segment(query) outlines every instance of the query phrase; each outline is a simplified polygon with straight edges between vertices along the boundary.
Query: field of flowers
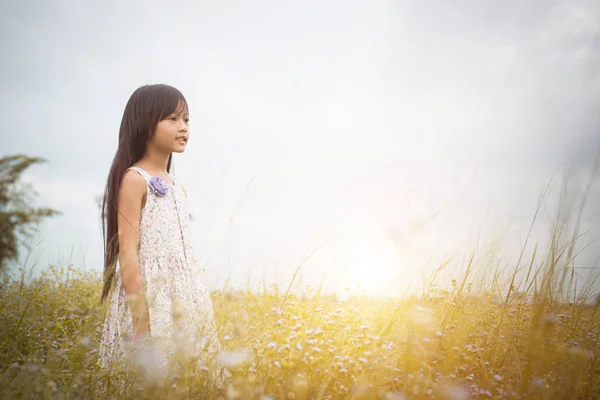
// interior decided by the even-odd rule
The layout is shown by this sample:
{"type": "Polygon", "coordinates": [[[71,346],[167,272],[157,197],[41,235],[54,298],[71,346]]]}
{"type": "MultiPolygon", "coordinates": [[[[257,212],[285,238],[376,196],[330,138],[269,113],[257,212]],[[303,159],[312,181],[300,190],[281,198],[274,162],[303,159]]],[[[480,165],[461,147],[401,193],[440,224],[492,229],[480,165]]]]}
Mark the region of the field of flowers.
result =
{"type": "Polygon", "coordinates": [[[165,399],[231,398],[246,399],[467,399],[490,398],[589,399],[600,398],[600,318],[598,305],[562,304],[544,293],[544,284],[533,290],[529,300],[513,291],[492,290],[475,295],[471,290],[467,277],[454,281],[450,290],[430,290],[422,296],[403,299],[375,299],[359,296],[341,300],[333,296],[320,295],[319,290],[285,296],[276,287],[261,293],[223,290],[212,294],[223,349],[214,362],[226,367],[230,374],[222,385],[209,379],[213,364],[183,368],[161,380],[154,379],[139,363],[101,371],[96,364],[104,309],[98,302],[101,289],[100,276],[82,273],[71,267],[51,269],[28,283],[18,279],[4,279],[0,294],[0,398],[83,399],[99,398],[138,399],[148,398],[165,399]]]}

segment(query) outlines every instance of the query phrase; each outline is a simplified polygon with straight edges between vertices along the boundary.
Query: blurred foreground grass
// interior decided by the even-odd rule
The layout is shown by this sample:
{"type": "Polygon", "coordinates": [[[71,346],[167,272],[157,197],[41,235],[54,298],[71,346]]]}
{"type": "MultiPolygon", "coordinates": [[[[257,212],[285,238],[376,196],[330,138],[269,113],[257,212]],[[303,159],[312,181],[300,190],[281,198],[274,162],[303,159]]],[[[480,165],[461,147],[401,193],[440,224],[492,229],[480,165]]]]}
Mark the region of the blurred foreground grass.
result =
{"type": "Polygon", "coordinates": [[[542,283],[532,285],[531,296],[516,295],[515,290],[504,290],[502,297],[494,289],[477,295],[470,293],[468,276],[455,281],[450,291],[430,289],[424,296],[398,300],[352,297],[343,301],[331,296],[320,296],[318,291],[307,295],[290,295],[285,299],[275,290],[262,293],[222,291],[212,294],[223,351],[220,361],[231,369],[232,376],[225,387],[218,388],[203,376],[205,369],[175,376],[152,386],[132,369],[100,370],[96,365],[104,307],[97,305],[102,285],[98,276],[82,273],[75,269],[52,268],[27,284],[17,279],[3,281],[0,294],[0,398],[51,398],[80,399],[103,398],[98,389],[98,383],[110,384],[114,379],[125,379],[126,385],[111,390],[113,398],[155,398],[168,399],[191,398],[290,399],[318,398],[441,399],[496,398],[585,399],[600,398],[600,336],[598,306],[580,303],[562,304],[552,299],[544,288],[544,279],[549,280],[548,271],[536,272],[542,283]]]}

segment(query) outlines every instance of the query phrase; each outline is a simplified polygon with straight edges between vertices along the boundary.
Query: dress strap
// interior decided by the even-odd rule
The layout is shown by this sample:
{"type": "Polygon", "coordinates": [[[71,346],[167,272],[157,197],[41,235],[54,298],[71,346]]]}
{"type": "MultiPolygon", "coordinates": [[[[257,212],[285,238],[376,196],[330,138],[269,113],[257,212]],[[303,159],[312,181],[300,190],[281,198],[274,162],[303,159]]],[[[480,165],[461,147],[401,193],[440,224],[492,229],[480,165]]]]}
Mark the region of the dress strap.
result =
{"type": "Polygon", "coordinates": [[[148,183],[150,181],[151,177],[147,172],[140,168],[135,166],[127,169],[128,170],[133,170],[137,171],[148,183]]]}
{"type": "MultiPolygon", "coordinates": [[[[134,170],[138,172],[146,181],[147,182],[149,182],[151,178],[151,175],[144,170],[139,167],[132,166],[126,170],[134,170]]],[[[172,174],[168,174],[172,181],[172,184],[175,185],[176,179],[174,178],[172,174]]]]}

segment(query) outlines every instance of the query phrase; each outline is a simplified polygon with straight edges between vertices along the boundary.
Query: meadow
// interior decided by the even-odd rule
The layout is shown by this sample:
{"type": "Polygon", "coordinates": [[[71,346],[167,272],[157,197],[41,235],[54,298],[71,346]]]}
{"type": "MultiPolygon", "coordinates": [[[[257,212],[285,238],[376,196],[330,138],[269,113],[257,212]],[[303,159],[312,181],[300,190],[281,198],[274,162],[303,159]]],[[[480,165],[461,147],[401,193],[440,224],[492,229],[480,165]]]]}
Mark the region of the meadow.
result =
{"type": "Polygon", "coordinates": [[[100,277],[84,274],[75,269],[54,268],[29,284],[5,280],[1,292],[0,393],[2,398],[45,398],[78,399],[101,398],[97,384],[126,376],[129,383],[110,392],[114,398],[155,398],[330,399],[334,398],[425,399],[513,398],[564,399],[600,399],[600,344],[598,305],[566,304],[545,302],[534,303],[520,296],[509,297],[500,301],[492,296],[469,294],[466,281],[456,282],[452,290],[399,300],[352,297],[344,300],[312,293],[284,296],[274,288],[264,293],[223,291],[212,293],[223,353],[218,360],[229,368],[232,376],[222,388],[202,376],[210,367],[174,376],[162,382],[153,382],[136,367],[102,371],[96,365],[103,311],[97,300],[101,287],[100,277]]]}
{"type": "Polygon", "coordinates": [[[295,283],[288,288],[265,287],[260,290],[232,290],[226,286],[211,294],[222,348],[217,357],[202,364],[181,362],[175,372],[159,379],[152,372],[152,359],[139,358],[134,362],[100,370],[97,363],[105,307],[100,305],[101,276],[82,272],[74,266],[52,266],[35,279],[26,280],[26,270],[4,277],[0,289],[0,399],[85,399],[104,398],[127,399],[411,399],[600,399],[600,297],[591,292],[591,284],[580,289],[573,286],[574,261],[581,247],[577,225],[569,237],[564,235],[565,224],[554,224],[549,254],[522,254],[507,275],[492,271],[482,280],[474,278],[483,258],[473,253],[445,289],[438,285],[439,275],[448,265],[437,267],[420,294],[401,298],[374,298],[359,294],[343,298],[295,283]],[[220,384],[209,378],[217,366],[226,367],[230,375],[220,384]]]}

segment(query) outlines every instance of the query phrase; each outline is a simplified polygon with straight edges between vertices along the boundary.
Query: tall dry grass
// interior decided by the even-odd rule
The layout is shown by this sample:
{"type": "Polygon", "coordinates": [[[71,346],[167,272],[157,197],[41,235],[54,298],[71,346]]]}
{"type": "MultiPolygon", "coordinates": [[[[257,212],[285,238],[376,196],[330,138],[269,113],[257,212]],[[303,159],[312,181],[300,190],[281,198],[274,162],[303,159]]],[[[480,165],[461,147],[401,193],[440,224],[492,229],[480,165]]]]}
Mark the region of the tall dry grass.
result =
{"type": "MultiPolygon", "coordinates": [[[[550,224],[551,240],[547,254],[539,254],[538,245],[525,242],[515,265],[508,271],[490,270],[484,255],[472,251],[460,273],[445,290],[436,284],[447,263],[438,266],[421,295],[398,299],[380,299],[357,295],[343,300],[315,288],[309,292],[272,287],[261,292],[222,290],[213,293],[214,309],[223,350],[214,362],[228,368],[231,375],[221,387],[208,377],[217,364],[187,365],[161,380],[142,373],[144,365],[126,364],[103,370],[96,365],[105,308],[97,305],[102,282],[97,274],[81,272],[72,267],[53,267],[27,283],[24,274],[3,280],[0,292],[0,398],[83,399],[112,397],[122,399],[236,398],[245,399],[466,399],[489,398],[526,399],[600,399],[600,328],[599,301],[590,302],[592,279],[583,287],[576,287],[574,260],[587,244],[579,230],[580,213],[573,221],[564,211],[563,198],[550,224]],[[526,258],[526,248],[533,249],[526,258]]],[[[532,222],[532,227],[544,203],[542,199],[532,222]]]]}

